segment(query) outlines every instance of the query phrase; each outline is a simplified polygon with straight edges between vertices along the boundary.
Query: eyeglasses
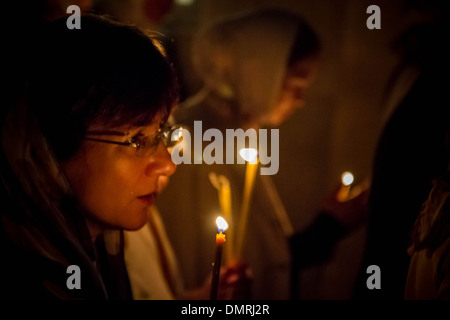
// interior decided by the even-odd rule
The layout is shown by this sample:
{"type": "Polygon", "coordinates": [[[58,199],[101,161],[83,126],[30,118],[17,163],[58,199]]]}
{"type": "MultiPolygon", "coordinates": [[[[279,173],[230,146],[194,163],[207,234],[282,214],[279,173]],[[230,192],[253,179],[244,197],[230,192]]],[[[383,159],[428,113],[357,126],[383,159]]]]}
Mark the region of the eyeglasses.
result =
{"type": "MultiPolygon", "coordinates": [[[[147,157],[154,153],[161,142],[169,149],[173,147],[182,141],[182,127],[177,125],[169,127],[161,127],[153,137],[145,136],[142,134],[138,134],[123,142],[90,137],[83,137],[87,140],[105,143],[120,145],[130,147],[136,149],[136,155],[140,157],[147,157]],[[174,131],[176,135],[173,135],[174,131]]],[[[87,131],[86,135],[101,135],[124,136],[130,135],[128,132],[108,131],[87,131]]]]}

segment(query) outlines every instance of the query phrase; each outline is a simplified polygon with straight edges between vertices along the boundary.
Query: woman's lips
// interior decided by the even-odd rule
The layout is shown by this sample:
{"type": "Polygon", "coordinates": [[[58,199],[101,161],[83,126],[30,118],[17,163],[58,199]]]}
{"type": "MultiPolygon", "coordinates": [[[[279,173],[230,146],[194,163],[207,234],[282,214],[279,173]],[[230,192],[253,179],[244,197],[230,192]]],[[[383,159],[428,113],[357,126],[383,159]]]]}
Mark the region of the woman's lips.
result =
{"type": "Polygon", "coordinates": [[[139,200],[143,202],[146,206],[151,206],[153,203],[154,199],[156,195],[155,191],[154,193],[149,194],[141,196],[138,197],[139,200]]]}

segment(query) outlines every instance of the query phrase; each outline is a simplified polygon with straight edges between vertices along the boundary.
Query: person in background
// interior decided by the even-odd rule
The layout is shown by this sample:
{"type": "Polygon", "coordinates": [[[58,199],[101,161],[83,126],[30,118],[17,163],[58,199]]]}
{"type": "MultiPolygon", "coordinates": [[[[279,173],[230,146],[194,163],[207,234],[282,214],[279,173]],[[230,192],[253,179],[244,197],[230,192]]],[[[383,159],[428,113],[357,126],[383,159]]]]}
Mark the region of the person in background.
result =
{"type": "MultiPolygon", "coordinates": [[[[401,56],[399,65],[394,71],[388,85],[385,99],[386,109],[385,123],[379,139],[369,186],[364,192],[348,201],[339,203],[334,195],[327,201],[317,218],[301,233],[295,234],[291,239],[291,245],[294,251],[299,253],[293,266],[298,269],[310,265],[328,261],[332,256],[335,244],[355,228],[364,223],[368,225],[367,240],[362,263],[355,283],[353,299],[375,300],[379,299],[400,300],[405,298],[405,288],[410,260],[408,253],[423,249],[422,244],[417,247],[409,245],[411,230],[423,204],[432,190],[434,180],[445,175],[449,154],[446,144],[446,135],[449,130],[450,109],[446,104],[447,75],[449,70],[448,50],[443,41],[449,34],[443,8],[449,5],[442,1],[413,1],[405,2],[407,10],[418,10],[426,18],[413,25],[397,38],[394,48],[401,56]],[[366,283],[370,275],[366,269],[372,265],[378,266],[380,271],[381,289],[370,289],[366,283]]],[[[413,280],[419,285],[423,285],[422,280],[413,274],[408,278],[407,293],[409,297],[419,294],[413,290],[413,280]]],[[[412,269],[421,265],[416,262],[426,251],[415,252],[412,269]]],[[[420,219],[425,219],[432,213],[422,213],[420,219]]],[[[416,225],[416,232],[425,235],[428,231],[418,230],[416,225]]],[[[416,238],[413,240],[416,246],[420,241],[416,238]]],[[[416,275],[425,275],[416,269],[416,275]]],[[[447,250],[445,245],[440,250],[447,250]]]]}
{"type": "MultiPolygon", "coordinates": [[[[201,88],[198,93],[185,100],[174,114],[175,121],[192,130],[196,121],[201,121],[203,132],[211,128],[219,129],[225,138],[225,129],[248,129],[275,128],[288,119],[296,110],[304,105],[306,92],[314,79],[317,71],[320,49],[319,39],[308,23],[298,15],[278,9],[266,8],[239,13],[220,18],[200,29],[192,42],[193,62],[201,82],[201,88]]],[[[211,261],[214,256],[214,220],[220,213],[217,191],[210,181],[210,174],[222,175],[228,179],[231,187],[233,215],[229,225],[235,237],[244,236],[243,252],[232,259],[225,257],[225,266],[247,266],[252,274],[249,288],[242,287],[240,292],[228,293],[233,299],[289,299],[290,255],[287,239],[292,230],[289,219],[275,187],[270,177],[257,174],[249,211],[248,226],[243,235],[239,235],[239,211],[242,199],[245,166],[236,164],[203,164],[182,164],[157,203],[159,210],[165,213],[169,231],[182,238],[178,252],[185,265],[184,271],[191,274],[191,283],[196,286],[210,270],[211,261]],[[183,214],[183,221],[174,219],[177,214],[183,214]],[[176,202],[172,196],[176,194],[176,202]]],[[[197,159],[202,159],[202,154],[192,154],[197,159]]],[[[233,146],[236,155],[239,150],[233,146]]]]}
{"type": "Polygon", "coordinates": [[[448,60],[449,51],[444,39],[448,39],[449,31],[446,14],[448,10],[448,2],[439,0],[433,1],[414,0],[405,2],[406,10],[413,10],[423,17],[421,21],[414,24],[398,37],[394,48],[400,55],[400,62],[388,86],[386,105],[389,112],[379,139],[374,161],[368,205],[369,212],[367,243],[361,271],[356,283],[354,299],[404,299],[406,282],[410,257],[407,252],[410,240],[410,233],[424,203],[431,191],[435,179],[444,175],[447,169],[449,153],[446,143],[446,136],[450,128],[450,109],[447,102],[448,74],[450,70],[448,60]],[[377,265],[381,272],[381,290],[369,290],[366,283],[368,276],[366,270],[369,265],[377,265]]]}
{"type": "Polygon", "coordinates": [[[445,175],[434,180],[433,187],[427,200],[423,205],[419,216],[416,220],[411,233],[411,244],[408,249],[408,253],[411,257],[405,288],[405,299],[410,300],[429,300],[450,299],[450,190],[450,173],[448,170],[445,175]]]}

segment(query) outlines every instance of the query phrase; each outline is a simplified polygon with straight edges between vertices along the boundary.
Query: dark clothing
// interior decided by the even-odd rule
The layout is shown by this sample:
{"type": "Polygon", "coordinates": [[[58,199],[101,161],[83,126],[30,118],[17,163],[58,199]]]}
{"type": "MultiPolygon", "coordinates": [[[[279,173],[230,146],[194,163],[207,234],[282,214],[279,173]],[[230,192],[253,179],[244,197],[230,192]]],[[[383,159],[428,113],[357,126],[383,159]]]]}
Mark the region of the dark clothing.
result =
{"type": "Polygon", "coordinates": [[[306,229],[291,236],[289,240],[292,257],[292,272],[293,279],[291,282],[291,299],[299,299],[298,286],[297,288],[298,281],[297,277],[301,269],[311,266],[327,262],[332,258],[334,251],[334,246],[341,238],[347,234],[346,228],[337,220],[325,212],[319,212],[315,219],[306,229]]]}
{"type": "Polygon", "coordinates": [[[380,139],[375,159],[369,204],[369,226],[366,252],[354,298],[369,299],[403,299],[406,277],[408,270],[409,259],[407,252],[410,231],[423,203],[430,192],[433,180],[446,172],[449,152],[446,146],[446,135],[449,130],[450,118],[450,107],[448,101],[448,67],[441,66],[424,71],[393,114],[386,126],[380,139]],[[381,270],[381,290],[368,290],[366,284],[367,276],[366,269],[369,265],[378,265],[381,270]]]}
{"type": "MultiPolygon", "coordinates": [[[[408,92],[398,105],[386,125],[379,140],[374,163],[369,201],[369,215],[367,241],[364,257],[354,291],[354,299],[403,299],[410,258],[407,253],[410,240],[410,232],[423,204],[430,193],[434,179],[443,175],[446,171],[449,158],[449,150],[446,144],[450,130],[450,106],[448,102],[448,89],[450,85],[448,78],[450,68],[447,63],[438,64],[434,61],[422,67],[420,75],[408,92]],[[369,275],[365,272],[370,265],[380,266],[381,276],[381,289],[368,289],[366,282],[369,275]]],[[[335,243],[347,233],[337,222],[318,214],[318,217],[304,233],[297,235],[290,241],[295,259],[293,268],[300,268],[325,261],[329,258],[335,243]],[[305,243],[319,241],[308,247],[305,243]]]]}

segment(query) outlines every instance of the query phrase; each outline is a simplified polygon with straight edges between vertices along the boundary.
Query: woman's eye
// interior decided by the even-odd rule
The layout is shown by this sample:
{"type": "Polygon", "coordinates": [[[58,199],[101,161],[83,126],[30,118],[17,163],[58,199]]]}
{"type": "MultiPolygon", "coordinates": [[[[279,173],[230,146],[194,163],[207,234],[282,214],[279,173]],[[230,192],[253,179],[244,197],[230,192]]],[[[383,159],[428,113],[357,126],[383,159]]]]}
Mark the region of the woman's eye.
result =
{"type": "Polygon", "coordinates": [[[141,144],[142,140],[142,135],[136,135],[132,137],[131,137],[129,141],[131,142],[129,143],[135,144],[135,147],[139,149],[140,148],[142,143],[141,144]]]}

